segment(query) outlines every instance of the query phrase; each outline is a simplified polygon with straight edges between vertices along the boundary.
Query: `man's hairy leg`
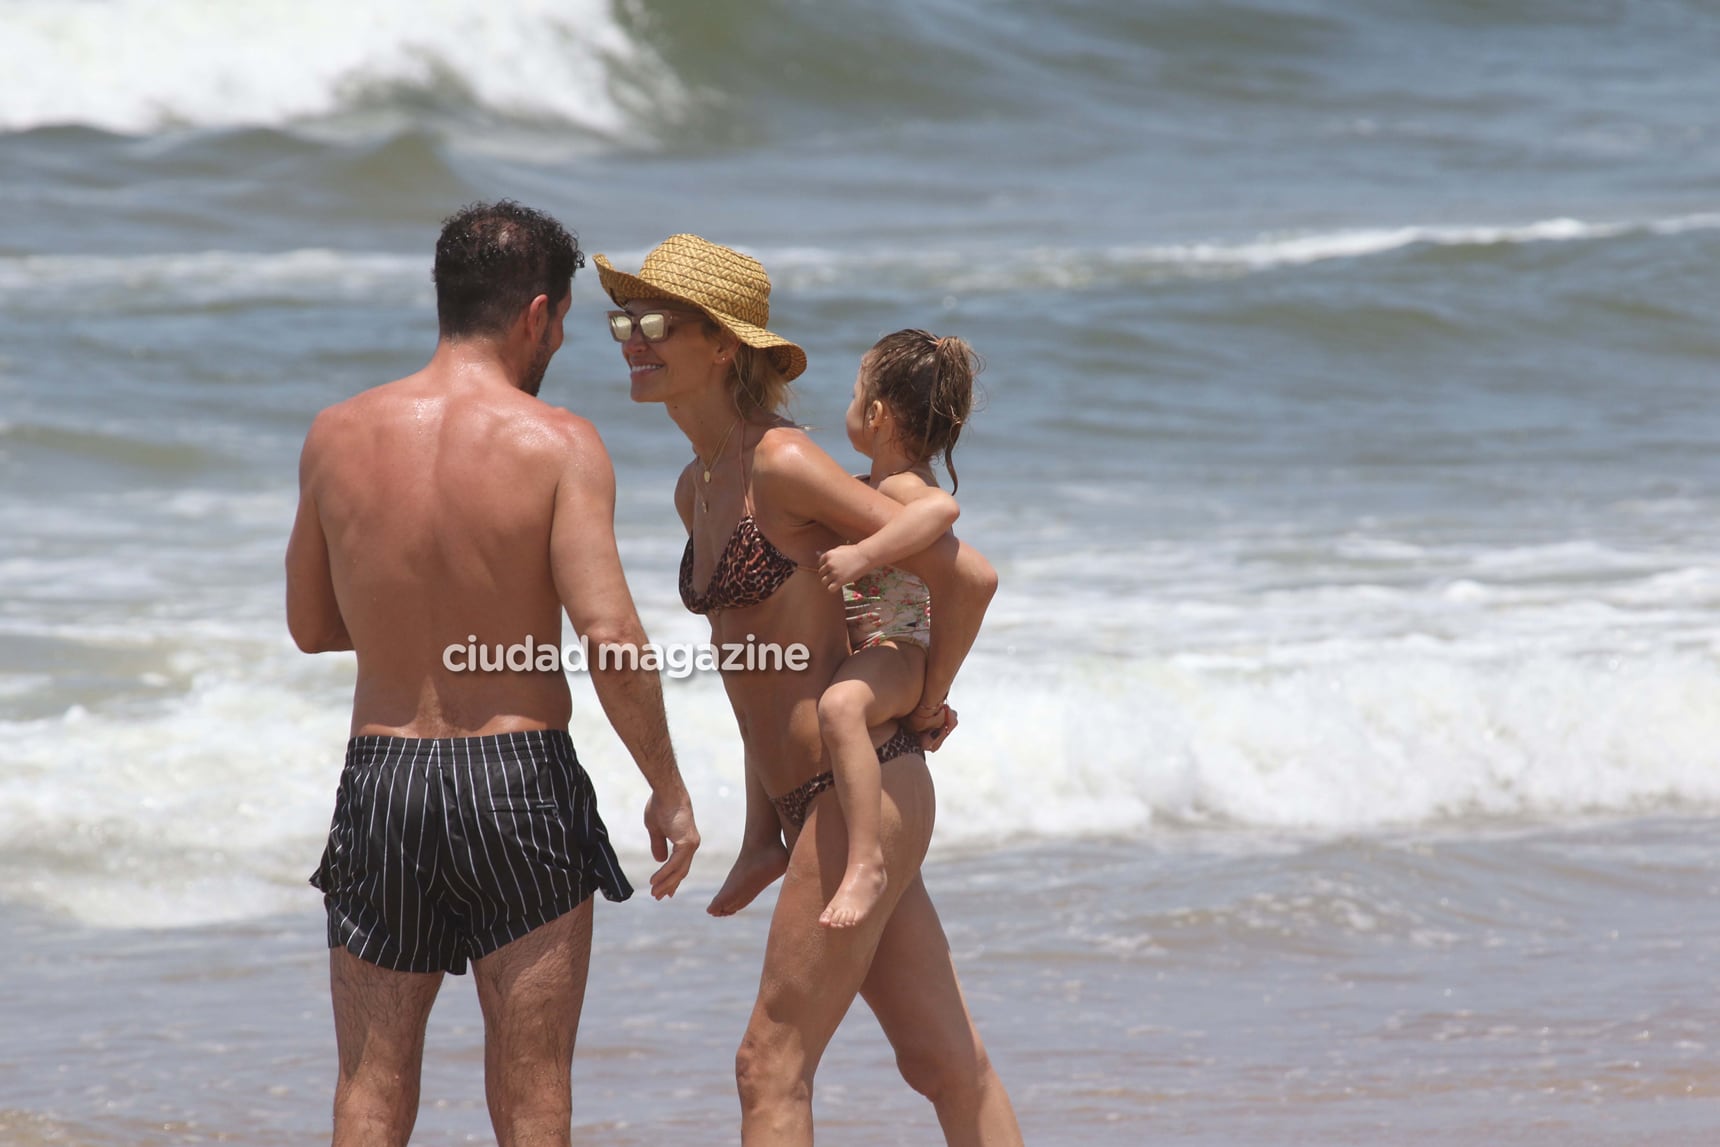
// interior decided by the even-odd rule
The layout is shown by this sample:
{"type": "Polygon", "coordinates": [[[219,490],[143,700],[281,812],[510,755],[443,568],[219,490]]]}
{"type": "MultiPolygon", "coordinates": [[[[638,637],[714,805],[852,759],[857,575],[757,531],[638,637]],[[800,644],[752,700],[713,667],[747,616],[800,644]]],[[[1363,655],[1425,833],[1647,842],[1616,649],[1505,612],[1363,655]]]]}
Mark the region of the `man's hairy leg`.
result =
{"type": "Polygon", "coordinates": [[[330,951],[331,994],[335,1020],[339,1068],[334,1104],[333,1147],[405,1147],[414,1125],[419,1103],[420,1075],[427,1019],[444,975],[440,972],[424,974],[390,971],[365,962],[341,947],[330,951]]]}
{"type": "Polygon", "coordinates": [[[592,938],[593,899],[473,963],[473,973],[485,1022],[486,1093],[499,1147],[566,1147],[570,1141],[571,1109],[571,1062],[586,986],[592,938]]]}

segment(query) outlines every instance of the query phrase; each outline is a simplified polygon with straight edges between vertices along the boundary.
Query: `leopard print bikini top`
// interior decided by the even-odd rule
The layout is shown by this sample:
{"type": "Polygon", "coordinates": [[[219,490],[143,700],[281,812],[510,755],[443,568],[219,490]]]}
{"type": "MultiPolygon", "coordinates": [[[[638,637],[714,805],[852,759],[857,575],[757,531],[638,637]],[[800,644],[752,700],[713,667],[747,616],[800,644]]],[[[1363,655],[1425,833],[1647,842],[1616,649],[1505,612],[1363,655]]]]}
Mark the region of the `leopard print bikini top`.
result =
{"type": "Polygon", "coordinates": [[[679,590],[684,606],[696,614],[706,614],[720,610],[748,608],[762,603],[774,594],[797,570],[797,564],[773,545],[760,530],[753,515],[745,465],[744,429],[740,446],[745,514],[737,524],[718,558],[706,589],[701,594],[693,589],[694,545],[692,537],[688,538],[679,570],[679,590]]]}

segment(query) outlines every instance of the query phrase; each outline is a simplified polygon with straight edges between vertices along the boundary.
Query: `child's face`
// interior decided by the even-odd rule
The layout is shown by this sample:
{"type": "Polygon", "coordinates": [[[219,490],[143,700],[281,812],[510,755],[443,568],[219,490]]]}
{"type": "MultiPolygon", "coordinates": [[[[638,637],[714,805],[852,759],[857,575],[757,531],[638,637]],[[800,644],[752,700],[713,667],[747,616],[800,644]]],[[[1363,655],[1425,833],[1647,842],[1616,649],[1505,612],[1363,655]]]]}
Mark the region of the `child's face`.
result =
{"type": "Polygon", "coordinates": [[[846,429],[851,445],[864,456],[871,457],[871,448],[875,433],[867,423],[867,408],[870,404],[867,400],[867,360],[863,358],[855,381],[852,399],[845,418],[846,429]]]}

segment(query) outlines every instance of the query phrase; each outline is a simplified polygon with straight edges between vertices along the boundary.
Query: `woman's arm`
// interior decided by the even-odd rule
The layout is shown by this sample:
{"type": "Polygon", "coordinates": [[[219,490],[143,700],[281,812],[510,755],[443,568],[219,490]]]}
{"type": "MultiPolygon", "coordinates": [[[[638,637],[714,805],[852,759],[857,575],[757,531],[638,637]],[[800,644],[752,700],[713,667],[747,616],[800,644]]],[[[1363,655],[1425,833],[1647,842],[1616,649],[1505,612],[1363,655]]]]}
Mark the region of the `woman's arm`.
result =
{"type": "MultiPolygon", "coordinates": [[[[755,486],[760,502],[788,515],[818,523],[842,537],[871,536],[905,510],[902,506],[849,475],[801,431],[770,431],[755,454],[755,486]]],[[[947,532],[928,549],[896,563],[924,580],[935,602],[922,705],[941,705],[976,636],[998,581],[995,571],[982,555],[947,532]]],[[[921,724],[936,724],[928,717],[921,724]]]]}
{"type": "Polygon", "coordinates": [[[766,432],[754,454],[753,480],[756,503],[796,525],[816,523],[843,539],[870,538],[905,510],[902,505],[846,472],[798,428],[778,427],[766,432]]]}
{"type": "Polygon", "coordinates": [[[999,581],[995,570],[981,553],[950,535],[923,553],[901,561],[899,565],[925,580],[933,598],[930,641],[921,700],[909,722],[916,730],[935,727],[956,675],[971,648],[999,581]]]}
{"type": "Polygon", "coordinates": [[[959,517],[959,507],[953,496],[914,477],[912,483],[888,481],[883,484],[883,492],[904,507],[883,528],[853,544],[834,547],[821,555],[819,569],[827,587],[835,591],[881,566],[893,564],[910,555],[921,552],[949,531],[959,517]]]}

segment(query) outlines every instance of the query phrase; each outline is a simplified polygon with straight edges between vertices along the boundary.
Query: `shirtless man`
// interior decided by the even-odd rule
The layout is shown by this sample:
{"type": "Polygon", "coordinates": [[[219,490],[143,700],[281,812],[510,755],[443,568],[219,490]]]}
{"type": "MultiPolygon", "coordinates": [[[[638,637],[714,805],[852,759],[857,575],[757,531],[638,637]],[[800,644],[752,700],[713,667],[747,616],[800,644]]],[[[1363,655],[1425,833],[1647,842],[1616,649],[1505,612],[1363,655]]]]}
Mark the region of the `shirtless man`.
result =
{"type": "MultiPolygon", "coordinates": [[[[591,646],[645,642],[613,536],[614,480],[611,463],[592,424],[535,398],[550,358],[561,345],[573,271],[584,262],[576,242],[554,219],[506,201],[469,207],[446,222],[435,255],[440,342],[425,369],[321,411],[308,433],[300,464],[301,498],[287,553],[287,620],[303,651],[356,650],[358,667],[350,736],[328,846],[312,883],[325,892],[338,1058],[333,1144],[406,1144],[416,1118],[425,1023],[444,974],[472,968],[486,1027],[486,1095],[499,1144],[568,1144],[571,1118],[570,1068],[589,962],[594,891],[616,901],[631,895],[568,735],[571,696],[562,667],[484,670],[467,657],[467,645],[561,647],[561,608],[591,646]]],[[[674,895],[700,841],[669,740],[658,676],[621,658],[592,659],[592,681],[607,716],[651,788],[644,819],[659,868],[650,879],[654,897],[674,895]]]]}

